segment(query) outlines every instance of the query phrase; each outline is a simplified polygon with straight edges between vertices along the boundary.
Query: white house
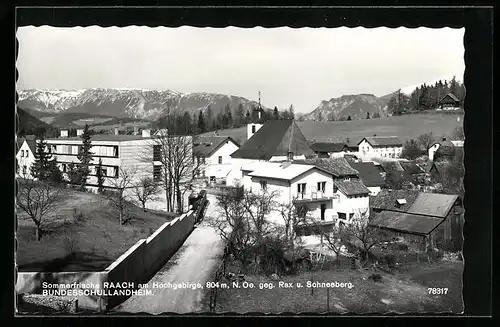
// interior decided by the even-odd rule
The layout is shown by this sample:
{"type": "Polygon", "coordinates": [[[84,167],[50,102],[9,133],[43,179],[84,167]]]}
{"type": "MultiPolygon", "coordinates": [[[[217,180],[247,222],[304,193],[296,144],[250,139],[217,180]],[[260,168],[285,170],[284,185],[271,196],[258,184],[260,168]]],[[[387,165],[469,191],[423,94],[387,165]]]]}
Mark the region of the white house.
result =
{"type": "Polygon", "coordinates": [[[296,124],[293,120],[269,120],[248,140],[237,150],[231,154],[233,168],[227,180],[229,185],[241,185],[243,179],[241,168],[246,165],[258,161],[283,161],[291,159],[304,159],[317,156],[311,148],[308,142],[296,124]]]}
{"type": "Polygon", "coordinates": [[[373,157],[398,158],[402,154],[403,144],[397,136],[373,136],[371,137],[365,137],[358,143],[359,151],[362,156],[373,157]]]}
{"type": "MultiPolygon", "coordinates": [[[[91,142],[92,161],[90,167],[90,173],[85,187],[93,191],[97,190],[97,169],[100,159],[104,181],[103,186],[108,189],[116,189],[124,173],[128,173],[133,176],[129,187],[126,191],[127,195],[131,196],[133,186],[142,178],[149,177],[161,185],[163,170],[161,159],[162,146],[154,140],[160,135],[151,135],[150,130],[143,130],[141,135],[118,135],[116,129],[114,135],[92,135],[91,142]]],[[[70,164],[79,162],[77,156],[79,148],[82,144],[82,137],[67,137],[67,131],[62,130],[60,138],[46,139],[48,150],[56,160],[64,176],[67,177],[68,168],[70,164]]],[[[159,200],[151,203],[148,208],[162,210],[166,209],[165,191],[159,191],[159,200]]],[[[192,159],[192,136],[182,136],[183,140],[187,145],[187,158],[192,159]]],[[[188,203],[187,198],[187,191],[182,205],[186,207],[188,203]]],[[[186,172],[186,178],[192,177],[192,172],[186,172]]]]}
{"type": "MultiPolygon", "coordinates": [[[[448,154],[452,152],[456,145],[455,144],[456,141],[450,141],[445,138],[443,138],[439,141],[435,142],[430,146],[428,150],[428,154],[429,160],[433,161],[436,157],[436,153],[439,151],[444,154],[448,154]]],[[[463,141],[457,141],[462,142],[462,147],[463,145],[463,141]]],[[[456,144],[460,145],[460,143],[456,144]]]]}
{"type": "MultiPolygon", "coordinates": [[[[265,190],[269,192],[277,191],[278,195],[276,202],[286,205],[293,204],[296,208],[317,223],[348,224],[355,215],[366,214],[369,208],[369,191],[354,174],[345,174],[340,171],[340,175],[331,170],[333,166],[328,167],[322,164],[316,165],[287,162],[280,163],[274,162],[255,162],[242,168],[243,174],[243,189],[253,192],[260,192],[265,190]]],[[[276,223],[285,223],[280,215],[276,213],[269,218],[276,223]]]]}
{"type": "Polygon", "coordinates": [[[36,142],[34,137],[29,136],[20,140],[20,146],[18,151],[16,155],[17,164],[16,175],[17,176],[25,178],[32,178],[31,173],[31,168],[35,160],[36,146],[36,142]]]}
{"type": "Polygon", "coordinates": [[[193,152],[196,162],[196,166],[200,168],[197,173],[197,177],[207,177],[211,183],[221,179],[225,181],[232,169],[231,162],[231,154],[235,152],[240,146],[235,140],[227,136],[198,136],[193,139],[193,152]]]}

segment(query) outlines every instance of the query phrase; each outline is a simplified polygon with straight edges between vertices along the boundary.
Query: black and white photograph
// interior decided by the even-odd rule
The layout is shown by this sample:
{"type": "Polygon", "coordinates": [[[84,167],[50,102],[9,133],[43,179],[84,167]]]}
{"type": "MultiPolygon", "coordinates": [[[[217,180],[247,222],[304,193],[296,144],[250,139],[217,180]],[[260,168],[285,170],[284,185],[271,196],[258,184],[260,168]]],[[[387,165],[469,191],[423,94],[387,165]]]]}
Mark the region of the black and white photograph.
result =
{"type": "Polygon", "coordinates": [[[430,314],[464,313],[463,291],[465,206],[464,123],[467,86],[464,82],[464,28],[350,27],[322,28],[211,27],[87,26],[63,27],[46,25],[17,27],[16,175],[16,315],[92,314],[239,313],[430,314]]]}

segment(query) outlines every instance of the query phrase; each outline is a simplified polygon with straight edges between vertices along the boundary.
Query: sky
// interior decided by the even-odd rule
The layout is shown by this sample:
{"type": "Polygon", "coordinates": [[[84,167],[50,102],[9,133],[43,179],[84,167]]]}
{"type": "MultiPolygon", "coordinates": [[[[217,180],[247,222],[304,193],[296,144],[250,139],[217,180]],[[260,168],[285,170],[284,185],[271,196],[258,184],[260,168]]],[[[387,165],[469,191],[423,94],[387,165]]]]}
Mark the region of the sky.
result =
{"type": "Polygon", "coordinates": [[[197,28],[185,26],[177,28],[123,27],[102,28],[97,26],[65,28],[25,26],[17,29],[19,45],[17,68],[19,72],[18,89],[132,88],[158,90],[171,89],[184,93],[203,92],[229,94],[257,101],[260,90],[262,104],[267,107],[288,108],[292,103],[297,112],[310,112],[323,101],[349,94],[367,93],[381,96],[405,87],[439,79],[450,79],[454,76],[462,82],[465,68],[463,38],[465,29],[397,28],[333,28],[235,28],[197,28]]]}

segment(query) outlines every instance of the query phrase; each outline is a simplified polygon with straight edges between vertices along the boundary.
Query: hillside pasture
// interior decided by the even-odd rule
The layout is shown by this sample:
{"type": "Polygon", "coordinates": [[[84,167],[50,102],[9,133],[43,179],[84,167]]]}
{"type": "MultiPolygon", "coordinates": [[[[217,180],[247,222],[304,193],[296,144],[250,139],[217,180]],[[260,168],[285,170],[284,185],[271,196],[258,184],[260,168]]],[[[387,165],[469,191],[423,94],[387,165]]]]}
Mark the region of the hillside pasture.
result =
{"type": "Polygon", "coordinates": [[[176,218],[174,214],[158,211],[149,210],[145,212],[140,208],[132,204],[128,204],[127,215],[132,219],[120,226],[118,215],[110,205],[108,200],[101,195],[69,189],[65,189],[63,198],[58,204],[57,208],[47,216],[47,233],[43,235],[40,241],[36,241],[35,225],[27,215],[18,208],[16,237],[17,241],[16,263],[20,271],[91,271],[104,269],[126,251],[140,239],[146,238],[164,223],[176,218]]]}
{"type": "Polygon", "coordinates": [[[298,122],[298,125],[306,138],[310,141],[317,140],[331,140],[339,142],[344,141],[348,137],[352,143],[360,141],[363,137],[376,135],[379,136],[398,136],[403,142],[410,139],[415,139],[420,135],[425,133],[432,132],[436,138],[440,138],[444,136],[450,137],[455,127],[463,124],[463,114],[442,114],[435,113],[431,114],[418,114],[359,120],[327,122],[316,122],[312,121],[298,122]]]}

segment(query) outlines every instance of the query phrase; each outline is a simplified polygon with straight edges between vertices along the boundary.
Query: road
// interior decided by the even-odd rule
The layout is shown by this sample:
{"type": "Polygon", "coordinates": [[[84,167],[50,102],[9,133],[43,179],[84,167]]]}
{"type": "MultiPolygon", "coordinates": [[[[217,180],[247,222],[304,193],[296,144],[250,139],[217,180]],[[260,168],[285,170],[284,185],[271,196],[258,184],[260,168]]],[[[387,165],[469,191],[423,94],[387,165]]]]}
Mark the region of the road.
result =
{"type": "MultiPolygon", "coordinates": [[[[202,308],[201,302],[204,289],[198,288],[153,288],[153,284],[161,285],[169,282],[173,284],[181,283],[200,284],[205,288],[206,282],[211,280],[214,271],[220,262],[220,257],[223,251],[223,244],[221,238],[213,229],[203,222],[196,227],[176,254],[156,274],[148,283],[153,295],[133,296],[111,311],[139,313],[144,312],[155,314],[166,312],[182,313],[201,312],[202,308]]],[[[210,203],[205,216],[209,217],[214,214],[215,199],[208,195],[210,203]]]]}

